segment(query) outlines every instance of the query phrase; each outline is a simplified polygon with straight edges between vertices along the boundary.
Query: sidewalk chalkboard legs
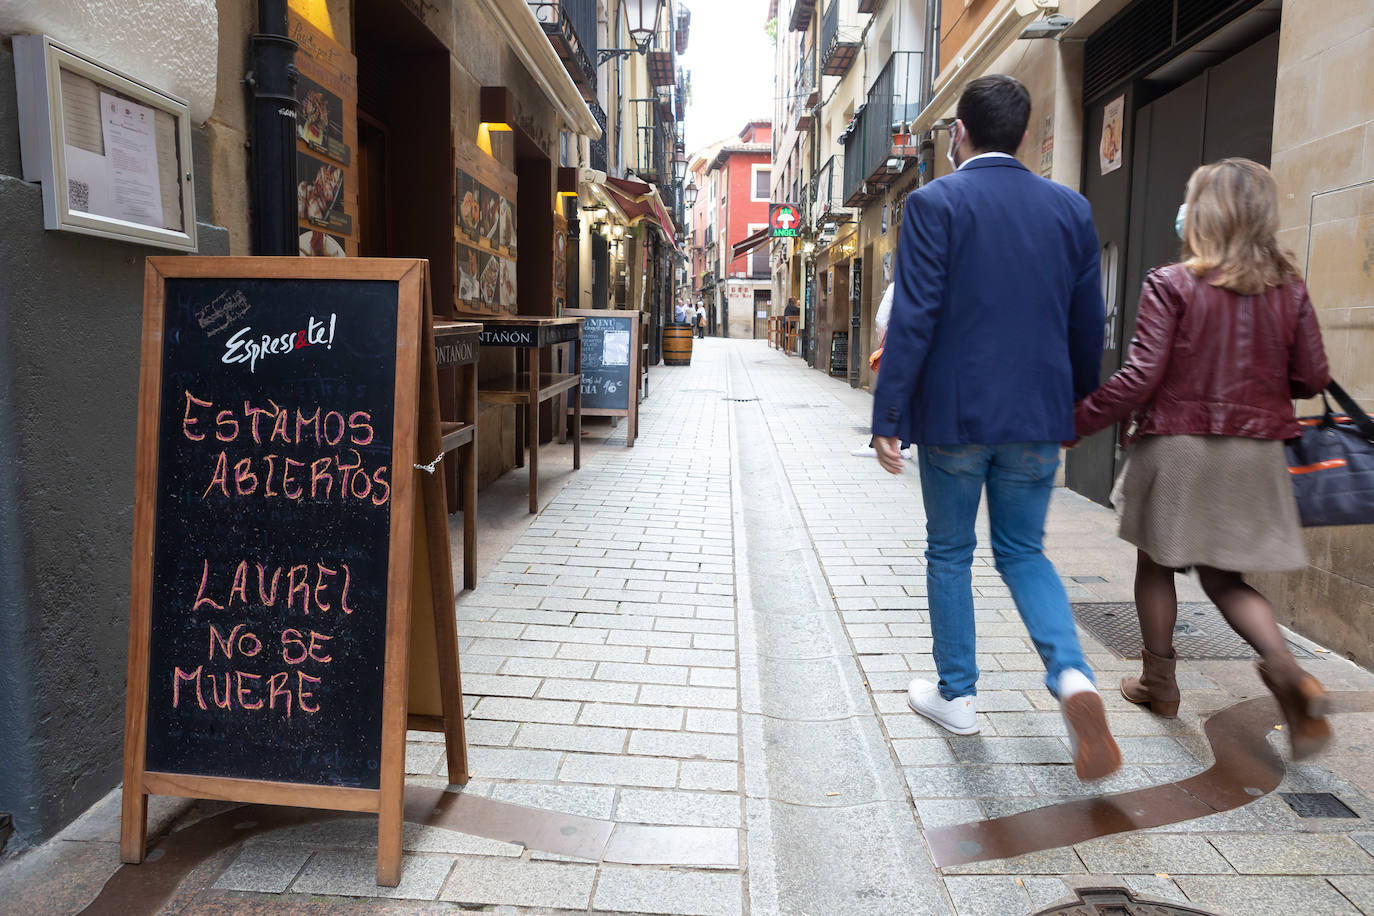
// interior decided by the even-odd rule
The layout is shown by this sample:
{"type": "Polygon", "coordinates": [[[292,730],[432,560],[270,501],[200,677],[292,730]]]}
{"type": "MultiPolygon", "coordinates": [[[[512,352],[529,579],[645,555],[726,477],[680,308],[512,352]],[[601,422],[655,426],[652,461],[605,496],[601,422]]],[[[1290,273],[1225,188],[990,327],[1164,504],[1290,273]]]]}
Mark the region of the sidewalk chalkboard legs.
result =
{"type": "Polygon", "coordinates": [[[537,347],[528,350],[528,401],[525,409],[527,425],[529,484],[529,512],[536,515],[539,509],[538,490],[539,424],[540,403],[539,398],[539,385],[542,372],[542,350],[537,347]]]}
{"type": "MultiPolygon", "coordinates": [[[[582,387],[580,383],[573,388],[573,464],[574,470],[580,469],[582,400],[582,387]]],[[[580,377],[582,373],[582,340],[575,340],[573,344],[574,363],[572,373],[580,377]]],[[[559,423],[560,428],[565,427],[565,423],[559,423]]]]}

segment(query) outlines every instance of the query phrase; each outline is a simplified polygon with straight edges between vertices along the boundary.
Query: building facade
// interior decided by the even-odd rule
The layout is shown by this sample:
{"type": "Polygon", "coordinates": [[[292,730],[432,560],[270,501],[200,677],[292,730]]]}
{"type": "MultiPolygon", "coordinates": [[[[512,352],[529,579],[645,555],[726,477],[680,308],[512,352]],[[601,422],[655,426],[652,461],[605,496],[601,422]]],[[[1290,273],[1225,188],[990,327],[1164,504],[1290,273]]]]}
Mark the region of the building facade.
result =
{"type": "Polygon", "coordinates": [[[749,122],[735,140],[722,144],[706,168],[715,211],[713,223],[719,231],[715,253],[715,313],[722,336],[741,338],[763,337],[766,333],[766,319],[771,307],[770,268],[767,247],[763,245],[745,250],[739,246],[753,236],[767,229],[772,169],[771,142],[772,124],[766,119],[749,122]]]}
{"type": "MultiPolygon", "coordinates": [[[[680,226],[681,111],[686,79],[676,60],[685,47],[689,18],[677,0],[665,0],[645,22],[630,16],[621,0],[261,0],[257,5],[190,0],[57,4],[0,1],[0,204],[0,469],[0,659],[8,670],[0,689],[0,813],[14,817],[10,849],[42,841],[110,790],[120,780],[144,257],[167,250],[44,228],[44,188],[25,177],[16,100],[15,35],[42,34],[101,64],[189,103],[191,161],[184,162],[200,254],[283,254],[427,258],[435,315],[557,315],[566,305],[642,308],[658,325],[670,308],[680,226]],[[279,95],[268,102],[291,152],[273,169],[263,169],[251,152],[271,145],[255,117],[253,36],[292,44],[295,100],[279,95]],[[510,282],[488,297],[471,279],[475,228],[486,215],[478,194],[489,196],[510,282]],[[265,247],[275,202],[285,201],[286,247],[265,247]],[[475,174],[493,176],[490,188],[471,184],[475,174]],[[331,193],[315,196],[322,174],[331,193]]],[[[485,486],[516,463],[513,409],[483,404],[479,418],[479,477],[485,486]]],[[[512,353],[493,349],[482,354],[482,381],[514,372],[512,353]]],[[[565,345],[544,359],[569,360],[565,345]]]]}
{"type": "Polygon", "coordinates": [[[891,276],[891,255],[900,218],[900,203],[921,175],[921,143],[905,126],[921,109],[931,76],[932,58],[926,53],[928,12],[926,0],[778,0],[770,10],[776,21],[776,109],[774,201],[799,206],[805,230],[800,239],[775,241],[772,252],[775,312],[795,298],[801,313],[801,349],[809,364],[865,384],[866,356],[877,344],[871,333],[871,317],[891,276]]]}

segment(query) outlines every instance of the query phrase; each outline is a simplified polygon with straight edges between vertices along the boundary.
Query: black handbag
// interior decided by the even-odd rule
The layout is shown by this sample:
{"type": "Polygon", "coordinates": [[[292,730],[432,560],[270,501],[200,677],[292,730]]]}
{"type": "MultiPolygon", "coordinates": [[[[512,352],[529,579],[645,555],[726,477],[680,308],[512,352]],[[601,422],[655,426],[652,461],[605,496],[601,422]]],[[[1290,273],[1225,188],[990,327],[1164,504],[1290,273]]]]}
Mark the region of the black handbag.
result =
{"type": "Polygon", "coordinates": [[[1299,419],[1303,427],[1301,436],[1286,442],[1289,469],[1303,527],[1374,523],[1374,422],[1334,380],[1322,394],[1325,410],[1322,416],[1299,419]],[[1328,391],[1345,414],[1335,414],[1327,398],[1328,391]]]}

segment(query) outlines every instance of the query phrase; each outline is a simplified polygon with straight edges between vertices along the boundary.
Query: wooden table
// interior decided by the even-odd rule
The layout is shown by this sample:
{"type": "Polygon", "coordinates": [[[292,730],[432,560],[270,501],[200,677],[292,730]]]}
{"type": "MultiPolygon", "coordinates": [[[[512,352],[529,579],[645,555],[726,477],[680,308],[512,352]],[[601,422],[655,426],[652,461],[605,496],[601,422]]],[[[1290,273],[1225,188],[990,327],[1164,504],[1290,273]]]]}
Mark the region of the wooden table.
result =
{"type": "Polygon", "coordinates": [[[444,462],[449,513],[458,510],[461,491],[463,513],[463,589],[474,589],[476,584],[477,431],[478,409],[477,364],[482,323],[435,320],[434,325],[436,364],[440,374],[441,430],[443,455],[457,452],[457,463],[444,462]]]}
{"type": "MultiPolygon", "coordinates": [[[[478,399],[484,403],[512,404],[516,406],[516,467],[523,465],[525,439],[529,448],[529,512],[538,513],[538,459],[540,432],[539,405],[567,391],[573,391],[573,468],[580,469],[581,409],[581,318],[494,317],[482,316],[481,345],[485,347],[508,347],[516,349],[516,371],[514,377],[482,384],[478,399]],[[543,362],[543,348],[565,343],[573,343],[573,360],[570,373],[545,372],[543,362]]],[[[556,410],[556,422],[563,423],[562,410],[556,410]]]]}

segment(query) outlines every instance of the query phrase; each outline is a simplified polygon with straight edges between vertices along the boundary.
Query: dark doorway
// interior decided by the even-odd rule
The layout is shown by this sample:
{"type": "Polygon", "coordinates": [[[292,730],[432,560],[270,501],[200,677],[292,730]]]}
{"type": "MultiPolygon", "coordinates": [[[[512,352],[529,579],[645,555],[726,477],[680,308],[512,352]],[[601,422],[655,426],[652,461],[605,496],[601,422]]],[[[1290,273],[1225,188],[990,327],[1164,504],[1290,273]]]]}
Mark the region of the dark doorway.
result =
{"type": "Polygon", "coordinates": [[[452,315],[454,299],[453,252],[454,215],[450,206],[436,206],[434,201],[449,199],[453,182],[450,127],[450,54],[437,37],[409,11],[389,0],[356,0],[354,30],[358,63],[360,252],[366,256],[428,258],[435,312],[439,315],[452,315]]]}
{"type": "MultiPolygon", "coordinates": [[[[1155,73],[1187,79],[1171,86],[1149,78],[1089,105],[1086,118],[1084,194],[1092,204],[1100,242],[1107,325],[1102,371],[1104,380],[1122,366],[1134,330],[1140,292],[1148,270],[1178,260],[1180,244],[1175,231],[1175,218],[1191,174],[1199,165],[1229,157],[1247,157],[1267,165],[1270,161],[1279,35],[1274,31],[1203,70],[1182,71],[1180,62],[1167,63],[1155,73]],[[1124,93],[1128,149],[1123,167],[1104,175],[1100,172],[1097,145],[1107,104],[1124,93]]],[[[1106,506],[1123,457],[1116,445],[1118,432],[1112,428],[1089,438],[1070,452],[1065,475],[1069,487],[1106,506]]]]}

